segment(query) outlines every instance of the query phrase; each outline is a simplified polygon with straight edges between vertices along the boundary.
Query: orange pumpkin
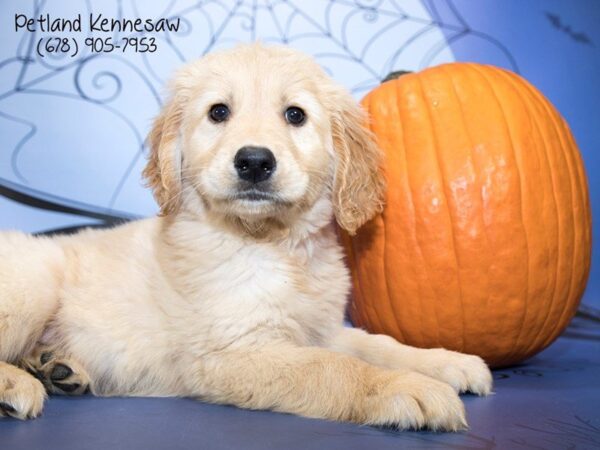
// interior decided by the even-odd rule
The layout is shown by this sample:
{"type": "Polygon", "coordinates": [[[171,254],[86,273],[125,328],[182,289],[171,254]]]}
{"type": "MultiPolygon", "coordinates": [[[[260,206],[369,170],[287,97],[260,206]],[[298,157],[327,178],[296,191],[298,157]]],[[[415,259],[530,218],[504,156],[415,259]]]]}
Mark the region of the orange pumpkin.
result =
{"type": "Polygon", "coordinates": [[[581,158],[569,128],[557,111],[539,91],[518,75],[492,66],[452,62],[385,82],[366,96],[362,103],[371,116],[370,126],[388,157],[384,169],[388,185],[385,211],[352,236],[343,235],[355,285],[349,313],[354,324],[372,332],[388,334],[405,343],[420,347],[441,347],[482,356],[493,367],[515,364],[545,348],[564,330],[577,309],[590,270],[591,219],[587,183],[581,158]]]}

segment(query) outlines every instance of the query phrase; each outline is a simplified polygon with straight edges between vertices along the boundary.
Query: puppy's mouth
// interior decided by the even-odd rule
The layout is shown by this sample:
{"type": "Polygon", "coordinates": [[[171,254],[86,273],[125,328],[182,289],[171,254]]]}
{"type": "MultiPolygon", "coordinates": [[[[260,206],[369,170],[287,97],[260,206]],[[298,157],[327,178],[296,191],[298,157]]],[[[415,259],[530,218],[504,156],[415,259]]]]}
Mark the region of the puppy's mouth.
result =
{"type": "Polygon", "coordinates": [[[259,202],[264,201],[276,203],[282,203],[282,199],[274,193],[268,191],[251,188],[252,189],[247,189],[237,192],[233,197],[234,200],[242,200],[254,202],[259,202]]]}

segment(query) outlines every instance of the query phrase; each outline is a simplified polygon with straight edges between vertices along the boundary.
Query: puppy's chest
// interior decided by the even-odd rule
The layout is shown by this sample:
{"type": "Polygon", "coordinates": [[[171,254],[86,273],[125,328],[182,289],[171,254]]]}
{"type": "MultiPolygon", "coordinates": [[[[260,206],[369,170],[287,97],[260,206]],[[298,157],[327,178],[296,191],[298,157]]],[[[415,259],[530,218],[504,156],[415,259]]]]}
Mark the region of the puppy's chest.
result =
{"type": "Polygon", "coordinates": [[[185,294],[187,309],[182,316],[186,322],[185,329],[193,329],[189,344],[196,352],[203,353],[238,345],[260,344],[273,339],[292,340],[302,345],[318,345],[326,336],[331,328],[342,320],[348,280],[344,266],[335,256],[313,251],[309,255],[304,248],[296,251],[286,251],[276,248],[252,246],[239,248],[223,260],[208,259],[186,275],[183,285],[189,288],[185,294]]]}

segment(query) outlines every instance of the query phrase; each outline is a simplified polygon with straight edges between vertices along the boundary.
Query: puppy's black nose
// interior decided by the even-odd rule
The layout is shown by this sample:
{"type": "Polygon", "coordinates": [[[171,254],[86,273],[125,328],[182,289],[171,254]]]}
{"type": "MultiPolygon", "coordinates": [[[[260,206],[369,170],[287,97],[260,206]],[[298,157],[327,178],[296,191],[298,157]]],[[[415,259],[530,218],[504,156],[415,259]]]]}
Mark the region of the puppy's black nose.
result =
{"type": "Polygon", "coordinates": [[[276,166],[276,160],[272,152],[268,149],[264,147],[245,146],[239,149],[234,158],[234,166],[236,169],[239,177],[243,180],[254,183],[258,183],[269,179],[274,171],[276,166]]]}

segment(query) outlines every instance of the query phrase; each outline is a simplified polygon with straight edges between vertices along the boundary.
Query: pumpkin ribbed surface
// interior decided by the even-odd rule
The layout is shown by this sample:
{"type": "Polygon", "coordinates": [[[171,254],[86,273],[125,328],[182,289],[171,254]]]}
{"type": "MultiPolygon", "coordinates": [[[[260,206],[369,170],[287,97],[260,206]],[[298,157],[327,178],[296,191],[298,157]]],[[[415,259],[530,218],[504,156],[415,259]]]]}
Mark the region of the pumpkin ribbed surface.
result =
{"type": "Polygon", "coordinates": [[[537,89],[516,74],[495,67],[466,63],[454,63],[435,67],[386,82],[366,96],[362,103],[371,116],[370,126],[386,154],[385,173],[388,185],[385,211],[352,236],[343,236],[353,276],[354,289],[350,312],[354,324],[376,333],[386,333],[407,344],[423,347],[441,347],[482,356],[491,366],[503,366],[519,362],[546,347],[564,330],[577,308],[589,273],[591,244],[591,221],[587,184],[581,158],[568,126],[552,105],[537,89]]]}

